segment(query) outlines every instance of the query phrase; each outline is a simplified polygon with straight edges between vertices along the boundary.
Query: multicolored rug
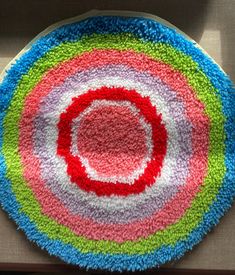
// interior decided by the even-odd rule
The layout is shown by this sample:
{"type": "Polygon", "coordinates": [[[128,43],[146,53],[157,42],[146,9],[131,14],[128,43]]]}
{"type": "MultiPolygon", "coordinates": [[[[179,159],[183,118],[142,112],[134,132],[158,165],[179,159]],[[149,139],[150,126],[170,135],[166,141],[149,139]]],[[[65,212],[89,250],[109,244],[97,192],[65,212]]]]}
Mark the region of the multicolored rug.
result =
{"type": "Polygon", "coordinates": [[[177,259],[193,248],[218,222],[231,205],[235,192],[235,114],[234,110],[235,94],[231,81],[218,65],[194,42],[165,22],[133,13],[123,13],[121,17],[113,13],[73,19],[52,27],[43,33],[21,53],[7,71],[0,87],[0,153],[0,201],[3,208],[32,242],[66,262],[87,268],[115,271],[134,271],[157,267],[169,261],[177,259]]]}

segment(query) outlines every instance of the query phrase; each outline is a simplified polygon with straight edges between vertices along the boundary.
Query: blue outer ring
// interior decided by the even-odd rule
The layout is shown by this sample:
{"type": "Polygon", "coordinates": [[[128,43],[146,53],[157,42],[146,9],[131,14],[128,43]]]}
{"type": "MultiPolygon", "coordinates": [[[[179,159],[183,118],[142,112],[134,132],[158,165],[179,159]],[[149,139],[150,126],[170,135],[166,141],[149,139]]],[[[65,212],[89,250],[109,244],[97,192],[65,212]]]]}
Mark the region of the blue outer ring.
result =
{"type": "Polygon", "coordinates": [[[193,42],[186,40],[182,35],[171,29],[151,19],[141,18],[131,18],[112,16],[97,16],[75,23],[63,26],[36,41],[28,52],[21,56],[9,70],[0,87],[0,93],[1,97],[0,106],[0,149],[2,145],[3,129],[2,125],[6,110],[10,104],[12,98],[16,87],[23,74],[27,72],[36,60],[41,57],[48,51],[59,44],[64,41],[76,41],[81,38],[84,34],[89,35],[93,33],[113,33],[130,32],[134,34],[139,38],[145,41],[168,43],[180,51],[192,57],[193,60],[198,63],[199,67],[207,76],[213,85],[218,91],[218,95],[222,101],[223,113],[226,118],[225,127],[226,136],[225,145],[226,145],[225,160],[227,170],[223,182],[216,199],[210,207],[209,211],[205,213],[201,222],[189,235],[187,239],[178,241],[175,246],[164,246],[151,253],[142,255],[112,254],[94,254],[90,253],[84,254],[80,252],[72,246],[64,243],[59,240],[48,239],[47,235],[38,231],[35,224],[25,214],[20,211],[20,206],[11,188],[11,182],[5,177],[6,173],[6,169],[4,157],[1,151],[0,156],[0,202],[5,210],[9,215],[25,233],[30,240],[36,242],[41,248],[45,249],[51,254],[59,257],[66,262],[87,268],[98,269],[104,269],[114,271],[122,271],[126,270],[130,271],[143,270],[161,265],[171,260],[180,258],[186,251],[191,250],[193,246],[200,242],[204,235],[210,231],[212,227],[216,225],[224,214],[230,207],[235,194],[235,112],[232,107],[232,103],[235,102],[235,90],[231,81],[213,61],[196,47],[193,42]]]}

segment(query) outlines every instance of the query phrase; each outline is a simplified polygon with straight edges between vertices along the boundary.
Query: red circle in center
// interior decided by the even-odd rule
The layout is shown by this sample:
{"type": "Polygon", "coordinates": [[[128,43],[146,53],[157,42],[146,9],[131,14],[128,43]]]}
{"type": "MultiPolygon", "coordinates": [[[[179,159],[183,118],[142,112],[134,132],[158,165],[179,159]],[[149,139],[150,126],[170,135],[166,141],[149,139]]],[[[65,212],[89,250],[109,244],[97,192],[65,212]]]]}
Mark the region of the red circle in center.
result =
{"type": "Polygon", "coordinates": [[[80,188],[88,192],[93,191],[99,196],[121,195],[125,196],[131,194],[136,194],[142,192],[148,186],[152,185],[160,172],[165,154],[166,154],[167,140],[167,133],[164,125],[161,119],[161,114],[157,113],[156,107],[152,105],[148,97],[143,97],[134,90],[128,90],[124,88],[106,87],[101,87],[100,89],[90,90],[86,93],[75,98],[69,107],[60,116],[60,120],[58,124],[58,139],[57,154],[63,158],[67,164],[67,172],[72,182],[76,183],[80,188]],[[72,121],[82,112],[95,100],[129,101],[138,109],[140,110],[141,114],[152,127],[152,136],[153,146],[152,159],[148,162],[143,174],[142,174],[130,185],[119,182],[113,183],[93,180],[88,177],[84,167],[81,162],[79,157],[71,154],[70,149],[72,142],[71,135],[72,121]]]}
{"type": "Polygon", "coordinates": [[[111,105],[107,105],[107,102],[101,101],[97,101],[97,103],[89,112],[82,116],[77,128],[77,147],[79,152],[79,156],[86,159],[87,163],[83,165],[89,165],[91,171],[86,171],[90,175],[95,173],[99,178],[118,178],[122,177],[125,178],[132,175],[142,164],[148,153],[146,131],[140,123],[139,114],[132,111],[128,105],[119,104],[117,101],[113,101],[111,105]]]}

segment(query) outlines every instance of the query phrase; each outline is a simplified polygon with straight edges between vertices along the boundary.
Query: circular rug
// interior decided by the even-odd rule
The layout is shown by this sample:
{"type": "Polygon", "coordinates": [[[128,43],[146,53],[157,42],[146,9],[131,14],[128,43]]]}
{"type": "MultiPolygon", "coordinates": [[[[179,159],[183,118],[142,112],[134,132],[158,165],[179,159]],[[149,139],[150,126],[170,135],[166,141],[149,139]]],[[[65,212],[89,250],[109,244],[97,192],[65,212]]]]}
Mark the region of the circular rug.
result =
{"type": "Polygon", "coordinates": [[[228,77],[222,70],[197,44],[163,20],[130,12],[119,15],[111,12],[72,19],[53,26],[42,33],[12,62],[4,76],[0,88],[0,153],[0,199],[2,207],[25,233],[29,240],[68,263],[87,268],[115,271],[135,271],[155,267],[179,258],[201,240],[219,220],[231,205],[235,192],[235,113],[232,105],[235,99],[234,89],[228,77]]]}

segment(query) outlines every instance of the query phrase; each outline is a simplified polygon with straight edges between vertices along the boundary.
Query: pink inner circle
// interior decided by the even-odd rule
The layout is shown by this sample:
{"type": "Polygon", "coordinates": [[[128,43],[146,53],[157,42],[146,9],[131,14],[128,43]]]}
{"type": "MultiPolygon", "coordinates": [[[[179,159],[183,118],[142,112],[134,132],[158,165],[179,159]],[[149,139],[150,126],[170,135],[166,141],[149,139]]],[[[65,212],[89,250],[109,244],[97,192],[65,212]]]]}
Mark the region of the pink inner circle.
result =
{"type": "Polygon", "coordinates": [[[109,177],[116,176],[128,176],[140,166],[147,154],[146,137],[145,131],[139,120],[138,115],[132,112],[128,106],[102,106],[92,110],[83,116],[78,127],[78,140],[77,145],[80,156],[84,158],[88,161],[90,167],[96,171],[97,175],[109,177]]]}

